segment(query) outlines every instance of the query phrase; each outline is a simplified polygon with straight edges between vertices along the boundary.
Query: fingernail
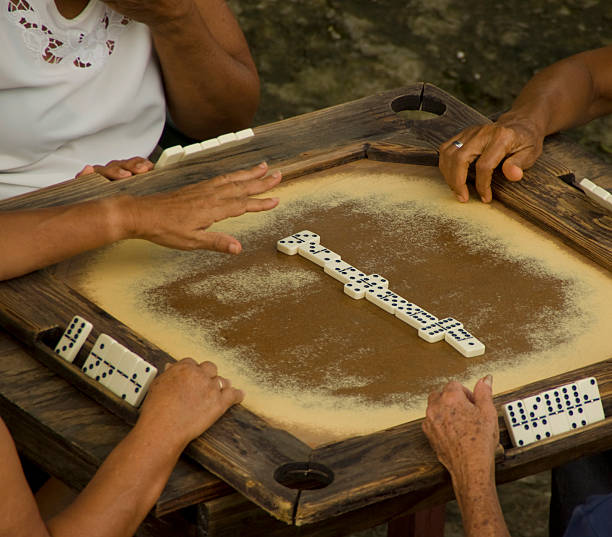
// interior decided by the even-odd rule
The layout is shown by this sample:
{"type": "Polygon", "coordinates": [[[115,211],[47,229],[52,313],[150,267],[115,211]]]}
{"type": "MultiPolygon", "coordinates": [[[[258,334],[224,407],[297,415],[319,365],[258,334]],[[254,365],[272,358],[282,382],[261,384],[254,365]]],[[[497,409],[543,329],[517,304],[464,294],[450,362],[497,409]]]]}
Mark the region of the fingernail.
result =
{"type": "Polygon", "coordinates": [[[231,244],[229,247],[229,252],[232,254],[236,255],[240,253],[240,247],[236,244],[231,244]]]}
{"type": "Polygon", "coordinates": [[[278,179],[282,176],[281,175],[280,171],[275,171],[272,175],[273,178],[278,179]]]}
{"type": "Polygon", "coordinates": [[[129,171],[124,169],[120,169],[119,171],[119,175],[122,177],[128,177],[132,175],[129,171]]]}
{"type": "Polygon", "coordinates": [[[484,377],[483,382],[489,386],[490,387],[492,387],[493,379],[492,375],[490,374],[489,374],[484,377]]]}
{"type": "Polygon", "coordinates": [[[463,203],[467,201],[463,196],[459,194],[455,194],[455,196],[458,201],[463,203]]]}
{"type": "Polygon", "coordinates": [[[263,169],[267,168],[267,162],[263,161],[265,162],[261,162],[258,166],[263,169]]]}

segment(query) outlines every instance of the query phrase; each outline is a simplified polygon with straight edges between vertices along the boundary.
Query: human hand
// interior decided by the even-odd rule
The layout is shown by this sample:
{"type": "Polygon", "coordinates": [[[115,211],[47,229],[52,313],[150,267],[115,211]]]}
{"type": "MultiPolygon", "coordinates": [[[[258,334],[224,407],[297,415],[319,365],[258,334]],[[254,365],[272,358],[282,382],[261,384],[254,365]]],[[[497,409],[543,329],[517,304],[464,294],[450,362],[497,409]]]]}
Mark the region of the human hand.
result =
{"type": "Polygon", "coordinates": [[[192,358],[184,358],[178,362],[167,366],[166,370],[155,379],[142,406],[138,423],[142,426],[150,427],[164,438],[177,445],[182,450],[192,440],[201,434],[232,406],[243,401],[244,392],[232,387],[230,380],[219,376],[216,365],[207,361],[197,364],[192,358]]]}
{"type": "Polygon", "coordinates": [[[496,123],[469,127],[442,144],[440,148],[439,167],[447,183],[459,201],[468,202],[469,194],[466,182],[469,165],[476,160],[476,188],[483,202],[487,203],[492,200],[491,182],[493,171],[504,159],[502,170],[506,178],[511,181],[519,181],[523,176],[523,170],[532,166],[542,151],[544,136],[533,122],[510,112],[502,115],[496,123]],[[464,145],[457,147],[453,142],[459,141],[464,145]]]}
{"type": "Polygon", "coordinates": [[[442,391],[431,393],[428,399],[428,406],[422,428],[438,458],[450,473],[454,483],[467,486],[478,477],[494,478],[494,453],[499,441],[497,412],[492,399],[492,376],[488,376],[477,381],[473,393],[457,382],[449,382],[442,391]]]}
{"type": "Polygon", "coordinates": [[[124,179],[138,174],[145,173],[152,170],[154,166],[150,160],[140,157],[133,157],[133,158],[122,160],[115,160],[111,161],[104,166],[100,165],[86,165],[74,178],[78,178],[84,175],[92,173],[97,173],[111,180],[115,180],[124,179]]]}
{"type": "Polygon", "coordinates": [[[282,175],[278,171],[264,178],[268,169],[267,164],[263,163],[255,167],[223,175],[195,184],[189,185],[172,192],[140,197],[130,197],[128,208],[120,213],[128,221],[122,225],[130,230],[126,235],[147,240],[168,247],[186,250],[205,249],[235,254],[240,253],[242,247],[238,240],[225,233],[204,231],[212,224],[230,217],[236,217],[248,212],[267,211],[277,206],[279,198],[254,198],[250,196],[264,193],[279,184],[282,175]]]}

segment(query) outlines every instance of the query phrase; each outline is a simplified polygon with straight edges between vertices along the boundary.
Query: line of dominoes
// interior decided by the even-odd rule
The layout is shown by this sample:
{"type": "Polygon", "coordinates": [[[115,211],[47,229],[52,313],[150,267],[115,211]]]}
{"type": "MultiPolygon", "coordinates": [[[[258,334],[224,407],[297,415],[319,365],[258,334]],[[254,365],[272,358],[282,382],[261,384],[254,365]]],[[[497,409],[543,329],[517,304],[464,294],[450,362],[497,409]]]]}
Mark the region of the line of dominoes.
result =
{"type": "Polygon", "coordinates": [[[485,345],[466,330],[462,323],[451,317],[439,319],[424,309],[396,294],[388,289],[389,281],[379,274],[368,275],[341,259],[340,255],[320,245],[320,236],[308,230],[304,230],[277,241],[277,249],[287,255],[300,255],[324,268],[324,272],[344,284],[344,293],[354,299],[366,299],[385,311],[418,330],[419,337],[431,343],[444,340],[459,352],[467,357],[479,356],[485,352],[485,345]]]}
{"type": "Polygon", "coordinates": [[[591,377],[536,394],[523,399],[510,402],[502,407],[506,424],[512,443],[517,448],[603,420],[605,417],[596,379],[591,377]]]}
{"type": "Polygon", "coordinates": [[[227,133],[215,138],[185,146],[178,145],[167,148],[164,150],[155,164],[155,169],[159,169],[192,157],[204,155],[218,149],[221,146],[233,142],[241,141],[254,136],[253,130],[249,128],[233,133],[227,133]]]}
{"type": "MultiPolygon", "coordinates": [[[[100,383],[113,393],[133,406],[139,406],[147,392],[157,373],[156,368],[106,334],[100,334],[93,346],[81,369],[84,374],[100,383]]],[[[93,325],[81,317],[75,316],[71,321],[55,348],[55,352],[66,361],[72,363],[92,330],[93,325]]]]}

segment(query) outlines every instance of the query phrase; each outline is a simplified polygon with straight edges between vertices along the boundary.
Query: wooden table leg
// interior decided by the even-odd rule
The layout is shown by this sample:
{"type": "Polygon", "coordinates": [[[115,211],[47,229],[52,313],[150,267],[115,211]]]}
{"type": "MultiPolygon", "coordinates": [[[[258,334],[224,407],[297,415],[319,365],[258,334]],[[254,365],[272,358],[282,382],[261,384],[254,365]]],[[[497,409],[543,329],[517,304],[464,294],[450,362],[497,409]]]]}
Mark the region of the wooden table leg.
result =
{"type": "Polygon", "coordinates": [[[435,507],[419,511],[391,519],[388,523],[387,537],[444,537],[445,513],[445,504],[435,507]]]}

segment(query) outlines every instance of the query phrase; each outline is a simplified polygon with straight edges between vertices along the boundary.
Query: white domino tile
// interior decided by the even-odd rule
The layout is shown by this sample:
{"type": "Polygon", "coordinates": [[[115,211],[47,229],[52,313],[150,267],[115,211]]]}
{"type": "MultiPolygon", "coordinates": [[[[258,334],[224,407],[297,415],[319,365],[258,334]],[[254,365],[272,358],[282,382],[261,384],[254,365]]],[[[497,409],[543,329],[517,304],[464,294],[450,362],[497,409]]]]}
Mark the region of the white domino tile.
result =
{"type": "Polygon", "coordinates": [[[196,156],[201,153],[202,153],[202,148],[201,143],[196,143],[183,147],[183,159],[186,159],[191,157],[196,156]]]}
{"type": "Polygon", "coordinates": [[[242,130],[235,133],[237,141],[238,140],[240,140],[247,139],[254,136],[254,131],[250,128],[249,128],[242,130]]]}
{"type": "Polygon", "coordinates": [[[433,343],[438,342],[444,340],[446,330],[437,323],[434,322],[418,330],[418,336],[428,342],[433,343]]]}
{"type": "Polygon", "coordinates": [[[596,379],[591,377],[552,389],[521,400],[514,401],[503,406],[504,415],[510,436],[514,446],[521,446],[568,432],[605,419],[596,379]]]}
{"type": "Polygon", "coordinates": [[[371,286],[360,280],[358,280],[353,282],[349,282],[345,284],[343,289],[344,293],[354,299],[363,299],[366,291],[371,286]]]}
{"type": "Polygon", "coordinates": [[[277,241],[277,250],[288,255],[297,255],[299,247],[308,244],[319,244],[320,240],[320,236],[319,235],[308,230],[303,230],[301,231],[277,241]]]}
{"type": "Polygon", "coordinates": [[[99,382],[113,393],[134,406],[138,406],[144,397],[150,385],[157,373],[157,369],[106,334],[101,334],[96,341],[82,368],[83,372],[91,378],[99,382]]]}
{"type": "Polygon", "coordinates": [[[528,445],[536,441],[536,434],[527,417],[524,406],[523,401],[518,400],[507,404],[502,407],[509,435],[514,446],[521,447],[528,445]]]}
{"type": "Polygon", "coordinates": [[[210,150],[218,147],[221,145],[217,139],[213,138],[214,139],[211,139],[200,142],[201,150],[202,152],[210,150]]]}
{"type": "Polygon", "coordinates": [[[475,357],[484,354],[485,350],[484,344],[463,328],[451,329],[445,333],[445,341],[463,355],[467,357],[475,357]]]}
{"type": "Polygon", "coordinates": [[[327,263],[331,262],[332,260],[341,259],[340,255],[328,249],[324,246],[320,244],[306,243],[298,247],[298,254],[312,262],[322,267],[327,263]]]}
{"type": "Polygon", "coordinates": [[[419,311],[425,311],[417,305],[409,302],[405,303],[407,304],[398,305],[395,312],[396,317],[404,322],[407,322],[409,317],[419,311]]]}
{"type": "Polygon", "coordinates": [[[593,423],[605,419],[605,417],[596,379],[592,377],[578,381],[576,384],[581,397],[582,403],[585,410],[586,416],[589,423],[593,423]]]}
{"type": "MultiPolygon", "coordinates": [[[[376,284],[366,290],[365,297],[366,299],[385,311],[394,315],[397,309],[401,305],[407,305],[408,301],[395,293],[382,286],[383,285],[376,284]]],[[[365,281],[373,281],[370,279],[365,279],[365,281]]]]}
{"type": "Polygon", "coordinates": [[[65,360],[72,363],[85,342],[93,327],[91,323],[79,316],[75,316],[67,327],[55,348],[55,352],[65,360]]]}
{"type": "Polygon", "coordinates": [[[125,394],[123,397],[126,401],[134,406],[139,406],[147,392],[150,386],[157,374],[157,369],[146,361],[140,358],[135,363],[131,373],[125,394]]]}
{"type": "Polygon", "coordinates": [[[419,337],[431,343],[434,343],[443,340],[446,332],[452,329],[462,328],[463,327],[462,323],[451,317],[448,317],[437,321],[419,329],[418,332],[419,337]]]}
{"type": "Polygon", "coordinates": [[[368,283],[375,285],[381,286],[385,288],[388,288],[389,284],[388,280],[381,275],[379,274],[370,274],[365,277],[364,280],[368,283]]]}
{"type": "Polygon", "coordinates": [[[184,149],[179,145],[171,147],[165,149],[160,156],[155,165],[156,169],[162,168],[178,162],[182,160],[184,155],[184,149]]]}
{"type": "Polygon", "coordinates": [[[100,376],[104,365],[104,361],[109,350],[114,344],[114,340],[105,334],[100,334],[93,346],[81,369],[89,377],[95,380],[100,380],[100,376]]]}
{"type": "Polygon", "coordinates": [[[221,145],[226,143],[235,141],[238,139],[237,138],[236,134],[232,132],[233,133],[228,133],[218,136],[217,139],[219,143],[221,145]]]}
{"type": "Polygon", "coordinates": [[[439,319],[433,315],[425,310],[420,309],[413,312],[415,313],[404,315],[395,315],[399,318],[414,328],[418,330],[425,327],[430,325],[439,319]]]}

